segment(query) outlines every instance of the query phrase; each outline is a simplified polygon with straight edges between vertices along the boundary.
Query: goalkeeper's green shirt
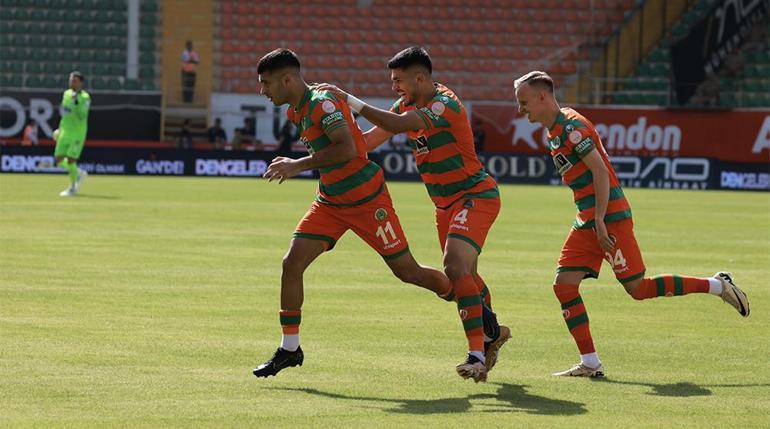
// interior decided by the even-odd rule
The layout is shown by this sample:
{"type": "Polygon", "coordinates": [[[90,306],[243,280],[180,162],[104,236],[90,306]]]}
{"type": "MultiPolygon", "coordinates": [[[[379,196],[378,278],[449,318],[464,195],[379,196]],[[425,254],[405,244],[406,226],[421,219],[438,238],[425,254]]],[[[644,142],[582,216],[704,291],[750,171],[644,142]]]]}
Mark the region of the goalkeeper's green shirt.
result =
{"type": "Polygon", "coordinates": [[[65,139],[69,141],[73,140],[78,141],[84,141],[86,137],[88,116],[91,100],[90,96],[86,91],[82,90],[76,93],[71,89],[67,89],[63,94],[60,111],[61,115],[61,119],[59,125],[60,134],[59,139],[61,140],[65,139]],[[76,99],[72,96],[76,94],[76,99]]]}

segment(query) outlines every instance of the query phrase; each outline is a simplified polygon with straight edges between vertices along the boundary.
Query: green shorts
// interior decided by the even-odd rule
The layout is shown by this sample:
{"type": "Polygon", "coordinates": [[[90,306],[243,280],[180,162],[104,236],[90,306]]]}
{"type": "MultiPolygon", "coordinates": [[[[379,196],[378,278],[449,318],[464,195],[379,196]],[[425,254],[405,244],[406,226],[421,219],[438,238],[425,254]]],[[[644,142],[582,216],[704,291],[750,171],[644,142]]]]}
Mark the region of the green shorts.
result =
{"type": "Polygon", "coordinates": [[[84,146],[84,141],[82,140],[63,138],[59,138],[56,144],[54,153],[55,157],[65,157],[75,159],[79,159],[84,146]]]}

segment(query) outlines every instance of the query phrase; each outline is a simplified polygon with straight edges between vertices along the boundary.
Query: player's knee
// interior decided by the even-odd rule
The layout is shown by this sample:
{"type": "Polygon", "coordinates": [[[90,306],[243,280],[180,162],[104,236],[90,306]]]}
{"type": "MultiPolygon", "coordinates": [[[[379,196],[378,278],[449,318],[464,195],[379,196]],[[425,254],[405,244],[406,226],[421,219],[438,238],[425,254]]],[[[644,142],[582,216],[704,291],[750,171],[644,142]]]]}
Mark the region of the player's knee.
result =
{"type": "Polygon", "coordinates": [[[418,277],[415,271],[416,270],[400,267],[392,269],[394,275],[401,281],[405,283],[414,284],[418,283],[418,277]]]}
{"type": "Polygon", "coordinates": [[[283,275],[300,275],[305,271],[306,265],[298,258],[290,254],[286,254],[283,259],[282,264],[283,275]]]}
{"type": "Polygon", "coordinates": [[[463,276],[471,274],[471,270],[469,268],[457,263],[451,263],[445,262],[444,267],[444,271],[450,281],[456,281],[463,277],[463,276]]]}
{"type": "Polygon", "coordinates": [[[640,285],[640,282],[634,282],[623,285],[626,292],[635,300],[642,300],[647,298],[646,294],[644,293],[643,289],[640,285]]]}

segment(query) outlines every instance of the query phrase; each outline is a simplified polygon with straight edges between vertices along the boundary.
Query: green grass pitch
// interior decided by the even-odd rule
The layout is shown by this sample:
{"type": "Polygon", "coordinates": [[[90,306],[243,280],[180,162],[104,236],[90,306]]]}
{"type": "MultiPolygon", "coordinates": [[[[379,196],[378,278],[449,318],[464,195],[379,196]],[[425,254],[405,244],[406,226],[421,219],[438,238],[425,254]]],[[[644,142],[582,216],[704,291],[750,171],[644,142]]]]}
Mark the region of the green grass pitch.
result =
{"type": "MultiPolygon", "coordinates": [[[[67,183],[64,175],[5,175],[0,175],[0,427],[289,427],[453,427],[476,428],[511,427],[634,427],[685,428],[768,427],[770,409],[770,194],[626,189],[649,274],[668,272],[708,277],[718,270],[730,270],[751,299],[752,315],[746,320],[715,296],[699,295],[636,302],[625,294],[605,265],[599,281],[587,281],[581,289],[589,312],[594,338],[608,375],[605,381],[551,378],[550,373],[577,362],[577,353],[551,288],[557,256],[575,213],[568,188],[502,185],[503,208],[480,259],[480,271],[490,286],[498,318],[514,331],[486,385],[459,379],[453,368],[464,356],[466,343],[452,304],[393,278],[382,260],[351,232],[345,235],[333,251],[323,256],[307,271],[301,335],[306,356],[304,367],[287,369],[273,379],[254,379],[250,369],[270,356],[281,338],[278,320],[280,265],[294,227],[314,196],[316,182],[298,179],[279,185],[262,180],[91,176],[78,197],[66,199],[57,196],[67,183]]],[[[390,183],[391,194],[417,260],[438,267],[441,263],[430,202],[421,183],[390,183]]]]}

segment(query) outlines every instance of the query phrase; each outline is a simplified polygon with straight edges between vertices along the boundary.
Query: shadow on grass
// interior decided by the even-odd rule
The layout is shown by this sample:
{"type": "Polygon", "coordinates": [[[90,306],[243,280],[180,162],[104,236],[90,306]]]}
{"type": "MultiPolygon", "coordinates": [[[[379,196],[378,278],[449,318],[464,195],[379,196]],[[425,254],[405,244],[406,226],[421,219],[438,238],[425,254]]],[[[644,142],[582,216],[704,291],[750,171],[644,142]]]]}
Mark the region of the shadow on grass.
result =
{"type": "Polygon", "coordinates": [[[713,394],[708,388],[718,387],[734,387],[738,388],[751,387],[770,387],[770,384],[721,384],[699,385],[692,383],[682,382],[667,384],[660,384],[637,382],[623,381],[619,381],[606,378],[593,380],[596,382],[637,386],[644,386],[652,388],[652,392],[648,392],[649,395],[669,397],[681,397],[704,396],[709,396],[713,394]]]}
{"type": "Polygon", "coordinates": [[[121,199],[121,196],[109,195],[87,194],[78,193],[75,198],[88,198],[97,199],[114,200],[121,199]]]}
{"type": "Polygon", "coordinates": [[[528,394],[525,385],[501,384],[494,383],[499,387],[496,394],[475,394],[459,398],[446,398],[425,400],[421,399],[397,399],[368,396],[351,396],[309,388],[275,388],[276,390],[297,391],[312,395],[334,399],[357,401],[393,403],[393,407],[383,409],[387,412],[409,414],[426,414],[459,413],[466,412],[477,406],[480,412],[523,412],[531,414],[550,415],[576,415],[586,413],[585,404],[528,394]],[[473,404],[473,400],[490,400],[498,401],[493,403],[488,402],[473,404]]]}

